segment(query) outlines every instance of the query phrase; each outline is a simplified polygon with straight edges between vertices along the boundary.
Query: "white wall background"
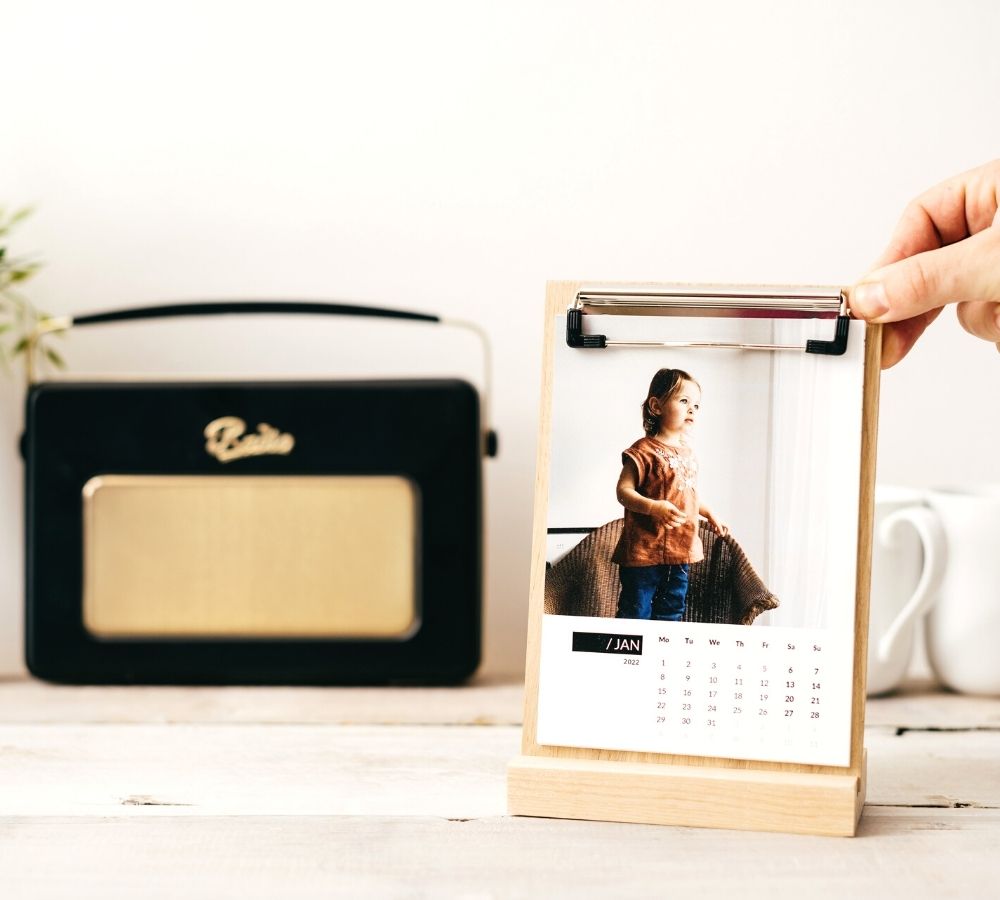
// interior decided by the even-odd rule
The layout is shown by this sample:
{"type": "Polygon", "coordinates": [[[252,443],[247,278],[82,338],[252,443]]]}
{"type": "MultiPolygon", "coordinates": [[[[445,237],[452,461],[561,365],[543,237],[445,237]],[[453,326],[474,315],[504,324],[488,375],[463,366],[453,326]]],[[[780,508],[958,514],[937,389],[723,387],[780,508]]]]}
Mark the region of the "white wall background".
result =
{"type": "MultiPolygon", "coordinates": [[[[550,278],[839,283],[852,282],[878,254],[906,200],[935,181],[999,155],[1000,7],[986,0],[863,3],[471,2],[164,2],[7,0],[2,5],[0,203],[39,206],[18,244],[48,260],[32,294],[50,312],[70,312],[178,297],[345,297],[470,317],[492,332],[496,351],[496,422],[503,438],[502,458],[489,466],[487,673],[517,671],[523,655],[544,281],[550,278]]],[[[880,466],[881,480],[918,485],[956,479],[995,479],[1000,426],[995,399],[1000,367],[995,348],[966,339],[949,314],[903,364],[884,378],[880,466]]],[[[20,666],[20,472],[14,451],[21,399],[9,384],[0,395],[0,670],[20,666]]],[[[223,347],[236,371],[309,364],[297,352],[308,330],[290,327],[246,336],[223,347]]],[[[141,350],[122,349],[123,331],[107,336],[85,361],[107,353],[107,368],[136,359],[149,368],[203,366],[211,354],[186,355],[199,330],[172,333],[182,346],[136,341],[141,350]]],[[[347,333],[329,366],[370,366],[347,333]]]]}

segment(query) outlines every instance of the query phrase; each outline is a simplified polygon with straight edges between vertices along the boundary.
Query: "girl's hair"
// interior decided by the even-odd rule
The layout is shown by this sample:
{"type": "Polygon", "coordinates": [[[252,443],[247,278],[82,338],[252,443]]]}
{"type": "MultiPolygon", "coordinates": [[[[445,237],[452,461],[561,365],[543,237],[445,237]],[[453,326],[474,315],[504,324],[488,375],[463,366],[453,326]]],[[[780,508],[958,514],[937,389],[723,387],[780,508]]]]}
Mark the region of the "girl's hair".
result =
{"type": "Polygon", "coordinates": [[[643,427],[647,436],[653,436],[659,429],[659,418],[651,412],[649,401],[654,398],[662,403],[667,401],[680,392],[682,386],[685,381],[691,382],[700,387],[697,381],[688,373],[678,369],[664,368],[657,371],[653,377],[647,392],[647,396],[642,405],[643,427]]]}

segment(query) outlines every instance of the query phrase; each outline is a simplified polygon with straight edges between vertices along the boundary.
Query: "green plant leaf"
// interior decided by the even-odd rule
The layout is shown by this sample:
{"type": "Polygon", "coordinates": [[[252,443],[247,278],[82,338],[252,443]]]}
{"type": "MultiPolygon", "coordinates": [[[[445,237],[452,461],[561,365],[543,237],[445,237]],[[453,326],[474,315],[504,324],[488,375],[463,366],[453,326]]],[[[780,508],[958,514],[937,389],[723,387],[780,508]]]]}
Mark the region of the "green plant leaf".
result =
{"type": "MultiPolygon", "coordinates": [[[[13,287],[30,279],[42,266],[41,261],[27,257],[14,257],[8,254],[8,246],[0,246],[0,334],[5,337],[0,343],[0,367],[10,372],[9,362],[18,355],[26,352],[29,346],[29,337],[42,317],[29,300],[13,287]],[[10,347],[5,341],[21,335],[10,347]]],[[[0,237],[6,235],[33,212],[33,207],[23,207],[8,214],[7,208],[0,207],[0,237]]],[[[66,365],[58,353],[43,345],[41,351],[44,360],[60,368],[66,365]]]]}
{"type": "Polygon", "coordinates": [[[59,368],[65,368],[65,361],[56,351],[49,347],[43,348],[44,356],[54,365],[59,368]]]}
{"type": "Polygon", "coordinates": [[[10,283],[16,283],[26,280],[36,274],[40,268],[40,264],[36,263],[31,263],[20,268],[12,269],[10,273],[10,283]]]}
{"type": "Polygon", "coordinates": [[[33,213],[33,207],[25,207],[13,212],[10,216],[5,219],[1,210],[0,213],[0,234],[5,234],[33,213]]]}

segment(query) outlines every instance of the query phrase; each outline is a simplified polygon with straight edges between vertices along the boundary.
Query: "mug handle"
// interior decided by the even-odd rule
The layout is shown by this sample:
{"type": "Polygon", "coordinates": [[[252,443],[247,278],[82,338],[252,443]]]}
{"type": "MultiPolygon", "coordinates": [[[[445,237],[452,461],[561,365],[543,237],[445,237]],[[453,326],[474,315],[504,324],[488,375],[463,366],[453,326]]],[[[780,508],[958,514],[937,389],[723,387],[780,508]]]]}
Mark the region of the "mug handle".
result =
{"type": "Polygon", "coordinates": [[[923,565],[919,581],[912,595],[879,641],[877,648],[877,657],[880,662],[887,662],[892,654],[894,645],[905,628],[917,618],[927,613],[933,604],[943,576],[946,557],[946,544],[943,529],[937,516],[925,507],[910,507],[895,512],[886,517],[880,526],[878,536],[881,543],[890,546],[896,542],[904,523],[909,524],[917,533],[923,549],[923,565]]]}

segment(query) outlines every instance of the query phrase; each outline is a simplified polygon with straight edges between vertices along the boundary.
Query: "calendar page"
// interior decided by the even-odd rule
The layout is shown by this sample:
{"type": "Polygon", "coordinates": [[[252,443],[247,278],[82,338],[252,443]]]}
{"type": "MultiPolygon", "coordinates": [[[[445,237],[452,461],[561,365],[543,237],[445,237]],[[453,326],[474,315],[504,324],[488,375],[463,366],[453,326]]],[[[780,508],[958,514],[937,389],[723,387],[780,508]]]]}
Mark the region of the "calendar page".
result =
{"type": "Polygon", "coordinates": [[[838,357],[804,352],[807,339],[829,340],[830,319],[601,316],[600,326],[609,338],[699,342],[702,347],[581,349],[566,346],[562,315],[555,321],[545,597],[539,670],[537,741],[546,745],[842,766],[850,762],[863,376],[864,324],[851,322],[847,353],[838,357]],[[783,351],[721,349],[716,343],[803,348],[783,351]]]}

